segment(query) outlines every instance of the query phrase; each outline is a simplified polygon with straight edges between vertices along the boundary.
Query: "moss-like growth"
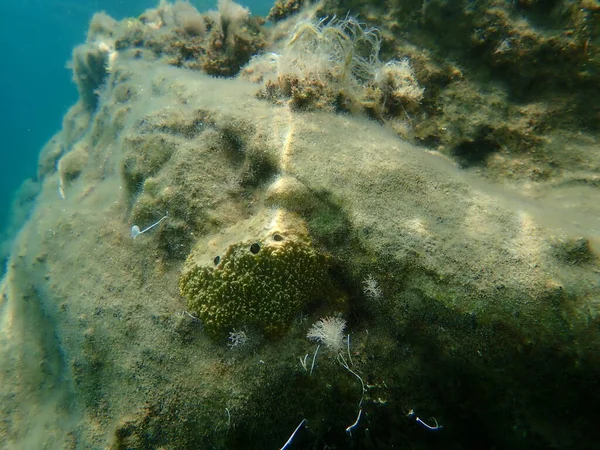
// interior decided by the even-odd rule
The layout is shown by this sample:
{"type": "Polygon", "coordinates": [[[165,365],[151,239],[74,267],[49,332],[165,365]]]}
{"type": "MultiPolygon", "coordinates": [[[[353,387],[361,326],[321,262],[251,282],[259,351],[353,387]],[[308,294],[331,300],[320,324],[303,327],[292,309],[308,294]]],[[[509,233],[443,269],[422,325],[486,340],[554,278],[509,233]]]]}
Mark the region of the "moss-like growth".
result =
{"type": "Polygon", "coordinates": [[[586,238],[580,237],[578,238],[560,239],[552,245],[552,255],[559,261],[568,264],[581,264],[588,263],[594,260],[595,256],[590,246],[590,241],[586,238]]]}
{"type": "Polygon", "coordinates": [[[159,134],[148,136],[142,136],[138,138],[128,139],[124,142],[127,148],[127,156],[124,161],[122,171],[128,192],[133,195],[140,190],[146,178],[155,175],[170,158],[175,148],[175,143],[168,139],[167,137],[159,134]]]}
{"type": "Polygon", "coordinates": [[[248,325],[272,335],[282,332],[293,317],[302,311],[303,307],[322,293],[328,284],[327,269],[327,258],[313,248],[304,223],[300,218],[284,210],[262,211],[255,217],[233,227],[218,241],[200,242],[188,258],[180,283],[180,291],[188,300],[188,309],[201,319],[207,332],[217,336],[235,328],[248,325]]]}
{"type": "Polygon", "coordinates": [[[57,165],[57,169],[59,173],[59,192],[62,198],[66,198],[66,189],[69,187],[70,183],[79,178],[87,163],[88,159],[88,153],[87,146],[80,144],[76,144],[73,149],[59,160],[57,165]]]}
{"type": "Polygon", "coordinates": [[[55,135],[48,141],[42,149],[38,161],[37,178],[41,180],[48,175],[54,173],[56,170],[58,161],[64,153],[65,151],[64,145],[59,135],[55,135]]]}
{"type": "Polygon", "coordinates": [[[267,15],[267,19],[274,22],[277,22],[287,18],[294,14],[299,12],[304,5],[308,3],[303,0],[276,0],[274,4],[267,15]]]}
{"type": "Polygon", "coordinates": [[[111,46],[102,41],[97,43],[87,43],[79,46],[74,49],[72,58],[73,78],[77,86],[81,100],[87,110],[92,111],[96,109],[98,101],[98,91],[104,82],[109,72],[109,59],[114,51],[111,46]]]}
{"type": "Polygon", "coordinates": [[[88,160],[88,151],[86,146],[82,144],[77,144],[73,150],[62,157],[57,165],[60,172],[60,176],[66,181],[69,182],[78,178],[86,165],[88,160]]]}
{"type": "Polygon", "coordinates": [[[294,177],[288,176],[281,176],[276,179],[269,187],[265,195],[265,199],[267,204],[274,207],[278,206],[304,215],[311,212],[316,206],[316,200],[314,196],[306,186],[294,177]]]}

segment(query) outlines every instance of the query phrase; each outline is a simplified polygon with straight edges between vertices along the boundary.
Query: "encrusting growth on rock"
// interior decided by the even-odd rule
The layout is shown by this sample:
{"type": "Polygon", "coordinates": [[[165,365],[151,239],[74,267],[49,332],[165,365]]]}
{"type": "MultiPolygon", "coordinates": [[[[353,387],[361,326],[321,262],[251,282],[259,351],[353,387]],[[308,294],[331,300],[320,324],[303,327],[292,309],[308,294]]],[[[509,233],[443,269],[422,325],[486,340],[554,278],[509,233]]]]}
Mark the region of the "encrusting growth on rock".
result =
{"type": "Polygon", "coordinates": [[[188,257],[179,285],[182,295],[188,299],[188,310],[200,318],[207,332],[213,335],[224,334],[232,329],[248,325],[261,330],[270,335],[277,334],[284,330],[286,326],[308,303],[322,293],[328,283],[327,258],[313,247],[303,221],[296,215],[283,210],[265,210],[254,217],[234,226],[216,239],[209,242],[201,241],[188,257]]]}

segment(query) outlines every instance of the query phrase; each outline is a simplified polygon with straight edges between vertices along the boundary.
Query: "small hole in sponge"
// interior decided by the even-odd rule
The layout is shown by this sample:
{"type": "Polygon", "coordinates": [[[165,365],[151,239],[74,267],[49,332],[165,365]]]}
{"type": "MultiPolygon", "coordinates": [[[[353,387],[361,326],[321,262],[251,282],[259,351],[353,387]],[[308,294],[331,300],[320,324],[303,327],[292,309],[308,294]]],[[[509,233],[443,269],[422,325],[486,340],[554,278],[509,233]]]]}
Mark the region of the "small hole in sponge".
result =
{"type": "Polygon", "coordinates": [[[283,240],[283,237],[279,234],[274,234],[273,236],[273,240],[278,242],[283,240]]]}
{"type": "Polygon", "coordinates": [[[250,247],[250,249],[251,253],[256,254],[260,251],[260,245],[257,243],[253,243],[250,247]]]}
{"type": "Polygon", "coordinates": [[[219,263],[221,259],[221,257],[220,256],[216,256],[213,261],[215,266],[217,266],[219,263]]]}

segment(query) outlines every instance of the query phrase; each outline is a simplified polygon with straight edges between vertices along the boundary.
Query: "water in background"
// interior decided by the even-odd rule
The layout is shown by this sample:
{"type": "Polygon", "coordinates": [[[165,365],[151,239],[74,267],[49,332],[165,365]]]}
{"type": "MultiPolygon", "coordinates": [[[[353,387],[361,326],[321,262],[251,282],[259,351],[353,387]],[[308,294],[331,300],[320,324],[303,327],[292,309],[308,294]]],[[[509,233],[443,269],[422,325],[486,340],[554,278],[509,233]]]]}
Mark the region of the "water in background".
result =
{"type": "MultiPolygon", "coordinates": [[[[0,73],[0,85],[3,108],[0,113],[0,132],[3,139],[0,169],[0,230],[5,230],[10,224],[10,207],[16,191],[27,178],[35,178],[38,154],[43,146],[61,127],[62,118],[66,112],[77,100],[77,90],[71,79],[71,72],[66,67],[74,47],[85,41],[89,21],[94,13],[102,10],[117,19],[139,15],[146,9],[158,5],[156,0],[3,0],[3,14],[0,17],[0,43],[3,49],[3,69],[0,73]]],[[[272,3],[268,0],[239,1],[251,9],[253,14],[266,15],[272,3]]],[[[192,4],[201,11],[216,8],[216,0],[191,0],[192,4]]],[[[21,199],[33,200],[36,186],[32,183],[24,188],[21,199]]]]}

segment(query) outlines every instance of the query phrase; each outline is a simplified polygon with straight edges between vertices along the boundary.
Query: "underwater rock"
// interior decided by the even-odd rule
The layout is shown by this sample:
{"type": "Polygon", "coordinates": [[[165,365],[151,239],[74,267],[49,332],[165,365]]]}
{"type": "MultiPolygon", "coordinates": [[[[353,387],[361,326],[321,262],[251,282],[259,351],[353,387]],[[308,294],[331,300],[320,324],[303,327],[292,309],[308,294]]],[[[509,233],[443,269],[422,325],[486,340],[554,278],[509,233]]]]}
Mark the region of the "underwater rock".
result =
{"type": "MultiPolygon", "coordinates": [[[[494,185],[456,166],[438,153],[406,143],[382,124],[349,114],[297,110],[288,102],[265,102],[254,97],[258,86],[240,79],[218,79],[191,70],[172,66],[165,45],[184,36],[204,40],[200,23],[192,34],[171,23],[167,2],[145,17],[95,27],[122,44],[106,83],[99,87],[98,108],[91,112],[79,102],[66,116],[63,128],[40,158],[41,188],[27,221],[15,239],[0,290],[0,432],[10,448],[49,448],[49,435],[56,448],[199,448],[259,450],[282,447],[299,423],[310,425],[299,430],[291,446],[353,448],[509,448],[513,449],[596,448],[600,433],[589,421],[599,415],[600,291],[597,251],[600,240],[597,179],[585,176],[585,203],[574,203],[572,190],[550,198],[528,196],[527,190],[494,185]],[[86,164],[72,165],[69,196],[58,198],[56,162],[79,142],[88,149],[86,164]],[[330,317],[339,325],[334,351],[319,353],[307,337],[311,324],[330,317]],[[247,337],[232,350],[223,341],[233,328],[247,337]],[[441,427],[432,432],[414,418],[434,416],[441,427]],[[132,240],[132,224],[144,229],[167,215],[161,224],[132,240]]],[[[469,149],[489,141],[485,133],[469,149]]],[[[456,86],[456,103],[466,94],[456,86]]],[[[421,11],[408,18],[420,21],[421,11]]],[[[436,87],[429,81],[425,95],[436,87]]]]}
{"type": "Polygon", "coordinates": [[[308,189],[308,188],[295,178],[290,176],[283,176],[277,178],[274,182],[270,184],[265,194],[265,201],[268,206],[279,206],[287,210],[296,212],[300,214],[306,214],[315,208],[316,202],[313,194],[308,189]]]}

